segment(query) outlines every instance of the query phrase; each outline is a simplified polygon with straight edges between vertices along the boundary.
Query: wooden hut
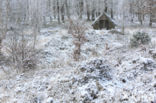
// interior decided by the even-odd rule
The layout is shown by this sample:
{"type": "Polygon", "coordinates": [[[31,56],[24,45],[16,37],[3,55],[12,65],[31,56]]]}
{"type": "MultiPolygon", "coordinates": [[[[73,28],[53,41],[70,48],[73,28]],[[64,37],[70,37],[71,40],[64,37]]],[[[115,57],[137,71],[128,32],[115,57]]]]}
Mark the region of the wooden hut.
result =
{"type": "Polygon", "coordinates": [[[93,25],[92,23],[93,28],[98,30],[99,29],[103,29],[104,28],[108,30],[114,28],[115,28],[116,25],[114,21],[105,13],[102,14],[98,17],[97,18],[93,23],[93,25]]]}

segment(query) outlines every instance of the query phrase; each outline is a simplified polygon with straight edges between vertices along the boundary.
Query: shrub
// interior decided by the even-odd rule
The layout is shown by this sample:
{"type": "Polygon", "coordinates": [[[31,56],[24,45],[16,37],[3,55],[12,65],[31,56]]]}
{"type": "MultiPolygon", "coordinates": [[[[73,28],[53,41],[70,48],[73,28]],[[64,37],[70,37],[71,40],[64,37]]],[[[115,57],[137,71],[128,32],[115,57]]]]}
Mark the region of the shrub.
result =
{"type": "Polygon", "coordinates": [[[130,43],[131,47],[138,47],[139,45],[143,45],[148,44],[151,40],[150,36],[147,34],[143,32],[137,32],[137,33],[133,35],[134,36],[130,39],[130,43]]]}
{"type": "Polygon", "coordinates": [[[102,81],[108,80],[112,80],[113,77],[112,72],[112,68],[107,60],[103,59],[99,58],[101,59],[95,59],[85,63],[85,64],[80,65],[80,67],[78,69],[78,74],[80,74],[79,84],[80,83],[87,83],[91,80],[99,80],[97,81],[101,80],[99,81],[104,80],[102,81]]]}
{"type": "Polygon", "coordinates": [[[9,55],[11,59],[12,65],[16,67],[13,68],[16,68],[18,72],[23,72],[27,70],[34,69],[36,67],[38,59],[37,56],[37,51],[34,47],[33,43],[29,41],[32,41],[28,39],[28,37],[23,34],[21,35],[17,34],[13,34],[9,41],[8,45],[8,49],[9,55]]]}
{"type": "Polygon", "coordinates": [[[73,56],[76,62],[77,61],[80,59],[81,51],[81,47],[87,40],[85,36],[85,32],[87,28],[85,27],[87,26],[83,25],[85,24],[77,21],[70,20],[69,23],[70,21],[69,31],[67,31],[71,34],[72,34],[74,40],[73,41],[74,46],[75,44],[75,49],[73,55],[73,56]]]}

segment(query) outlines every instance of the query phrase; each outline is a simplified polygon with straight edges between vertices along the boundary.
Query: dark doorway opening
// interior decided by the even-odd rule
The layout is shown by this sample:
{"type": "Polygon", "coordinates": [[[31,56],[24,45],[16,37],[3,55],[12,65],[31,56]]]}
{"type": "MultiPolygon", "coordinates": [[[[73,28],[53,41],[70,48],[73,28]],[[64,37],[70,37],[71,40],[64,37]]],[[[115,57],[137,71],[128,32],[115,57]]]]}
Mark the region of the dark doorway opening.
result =
{"type": "Polygon", "coordinates": [[[105,22],[104,20],[100,20],[99,23],[99,28],[102,29],[104,28],[105,22]]]}
{"type": "Polygon", "coordinates": [[[106,20],[105,25],[107,30],[109,30],[109,22],[110,21],[106,20]]]}

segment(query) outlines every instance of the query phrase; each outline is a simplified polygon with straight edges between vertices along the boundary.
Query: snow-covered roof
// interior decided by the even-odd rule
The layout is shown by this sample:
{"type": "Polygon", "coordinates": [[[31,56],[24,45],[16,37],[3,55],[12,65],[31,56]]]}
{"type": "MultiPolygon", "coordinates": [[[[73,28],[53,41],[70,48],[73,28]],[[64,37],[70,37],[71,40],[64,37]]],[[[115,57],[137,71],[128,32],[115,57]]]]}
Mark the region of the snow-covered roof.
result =
{"type": "Polygon", "coordinates": [[[113,19],[106,13],[105,12],[103,13],[95,19],[95,20],[92,25],[94,25],[98,20],[99,22],[99,20],[102,16],[106,16],[114,25],[117,25],[113,19]]]}

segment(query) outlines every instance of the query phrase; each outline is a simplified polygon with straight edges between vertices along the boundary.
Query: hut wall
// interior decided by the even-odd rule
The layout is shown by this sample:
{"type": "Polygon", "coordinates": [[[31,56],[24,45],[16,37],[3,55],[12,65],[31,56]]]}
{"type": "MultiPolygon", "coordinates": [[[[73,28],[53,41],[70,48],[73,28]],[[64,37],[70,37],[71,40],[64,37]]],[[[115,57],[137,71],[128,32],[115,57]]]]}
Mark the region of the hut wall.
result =
{"type": "Polygon", "coordinates": [[[106,16],[104,15],[102,16],[92,25],[94,29],[104,29],[102,28],[110,29],[115,28],[115,27],[114,23],[106,16]]]}

